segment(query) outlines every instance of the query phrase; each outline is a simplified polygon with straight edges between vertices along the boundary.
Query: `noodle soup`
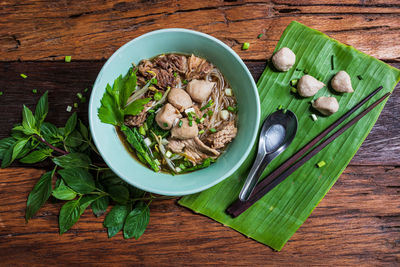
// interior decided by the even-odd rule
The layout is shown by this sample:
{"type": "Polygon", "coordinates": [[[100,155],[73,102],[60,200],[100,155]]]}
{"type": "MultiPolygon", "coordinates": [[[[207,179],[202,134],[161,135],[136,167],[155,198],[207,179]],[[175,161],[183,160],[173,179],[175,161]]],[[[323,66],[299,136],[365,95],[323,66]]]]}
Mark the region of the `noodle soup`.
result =
{"type": "Polygon", "coordinates": [[[140,149],[129,142],[129,136],[120,134],[129,150],[136,155],[136,159],[155,170],[159,170],[173,174],[184,173],[207,167],[217,160],[237,134],[237,113],[236,98],[228,82],[217,68],[205,59],[192,55],[185,55],[170,53],[143,60],[130,71],[136,75],[137,87],[129,97],[127,101],[127,107],[136,101],[146,103],[140,113],[136,115],[124,115],[124,127],[130,128],[135,135],[136,140],[142,145],[140,149]]]}

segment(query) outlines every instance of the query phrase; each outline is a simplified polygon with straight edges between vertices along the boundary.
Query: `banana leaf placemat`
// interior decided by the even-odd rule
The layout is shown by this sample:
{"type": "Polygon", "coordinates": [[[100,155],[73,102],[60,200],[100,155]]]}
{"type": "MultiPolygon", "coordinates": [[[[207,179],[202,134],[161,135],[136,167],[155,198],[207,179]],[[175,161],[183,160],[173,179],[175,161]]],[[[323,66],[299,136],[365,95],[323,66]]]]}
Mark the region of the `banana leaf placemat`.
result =
{"type": "MultiPolygon", "coordinates": [[[[375,89],[382,85],[384,89],[364,105],[352,118],[384,94],[392,91],[400,79],[400,71],[379,60],[330,38],[324,34],[294,21],[285,30],[276,48],[289,47],[296,55],[296,64],[287,72],[276,72],[269,63],[257,84],[261,102],[262,121],[280,105],[293,111],[298,117],[299,126],[296,138],[286,151],[271,163],[264,172],[264,177],[346,112],[353,106],[375,89]],[[319,117],[318,121],[313,121],[310,116],[313,112],[310,108],[310,99],[301,99],[290,92],[290,81],[301,77],[305,72],[328,84],[314,97],[333,95],[337,98],[340,106],[339,111],[330,117],[319,117]],[[334,94],[329,85],[331,78],[340,70],[346,70],[351,77],[355,93],[339,95],[334,94]]],[[[234,219],[225,213],[226,208],[237,198],[254,155],[254,147],[252,154],[235,174],[217,185],[203,192],[181,198],[179,204],[211,218],[279,251],[302,224],[338,179],[369,133],[379,116],[386,100],[305,164],[240,216],[234,219]],[[317,168],[316,163],[323,160],[327,163],[323,168],[317,168]]]]}

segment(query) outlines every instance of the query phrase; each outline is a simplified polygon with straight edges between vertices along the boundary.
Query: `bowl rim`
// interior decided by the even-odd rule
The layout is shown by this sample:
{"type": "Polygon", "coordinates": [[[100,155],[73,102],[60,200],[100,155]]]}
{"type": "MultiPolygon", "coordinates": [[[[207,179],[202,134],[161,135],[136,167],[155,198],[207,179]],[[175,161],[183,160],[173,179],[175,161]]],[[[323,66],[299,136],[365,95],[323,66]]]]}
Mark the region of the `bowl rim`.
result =
{"type": "MultiPolygon", "coordinates": [[[[94,143],[98,149],[101,156],[111,170],[122,179],[133,186],[148,192],[152,192],[157,194],[173,196],[179,196],[197,193],[208,189],[224,180],[233,174],[243,163],[247,158],[255,142],[258,132],[258,127],[253,133],[249,145],[239,160],[223,175],[212,182],[194,189],[190,189],[177,192],[172,190],[161,190],[152,188],[138,184],[133,181],[124,178],[123,174],[111,165],[107,157],[103,155],[101,147],[101,142],[94,129],[92,120],[95,120],[97,115],[98,103],[94,103],[94,97],[92,97],[93,92],[92,90],[90,97],[88,108],[89,127],[94,143]]],[[[261,114],[260,101],[257,86],[248,68],[238,54],[231,48],[223,42],[212,36],[198,31],[181,28],[166,28],[148,32],[137,37],[124,44],[113,53],[104,64],[98,74],[92,88],[96,88],[102,76],[104,70],[119,53],[134,42],[147,37],[161,33],[168,32],[180,32],[194,34],[210,40],[221,46],[231,54],[241,66],[250,80],[252,89],[255,93],[257,106],[256,107],[256,119],[259,125],[261,114]]]]}

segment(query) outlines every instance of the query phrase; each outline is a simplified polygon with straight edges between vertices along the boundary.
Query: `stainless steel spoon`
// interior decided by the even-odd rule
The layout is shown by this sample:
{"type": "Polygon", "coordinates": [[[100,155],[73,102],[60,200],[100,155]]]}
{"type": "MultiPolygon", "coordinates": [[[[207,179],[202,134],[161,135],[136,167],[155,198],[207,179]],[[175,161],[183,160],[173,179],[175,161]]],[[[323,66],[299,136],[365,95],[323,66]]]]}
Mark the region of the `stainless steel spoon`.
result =
{"type": "Polygon", "coordinates": [[[264,122],[260,132],[257,156],[239,195],[239,199],[242,201],[248,200],[254,189],[257,183],[259,178],[268,164],[276,157],[286,149],[295,137],[297,130],[297,118],[295,114],[288,110],[278,110],[267,117],[264,122]]]}

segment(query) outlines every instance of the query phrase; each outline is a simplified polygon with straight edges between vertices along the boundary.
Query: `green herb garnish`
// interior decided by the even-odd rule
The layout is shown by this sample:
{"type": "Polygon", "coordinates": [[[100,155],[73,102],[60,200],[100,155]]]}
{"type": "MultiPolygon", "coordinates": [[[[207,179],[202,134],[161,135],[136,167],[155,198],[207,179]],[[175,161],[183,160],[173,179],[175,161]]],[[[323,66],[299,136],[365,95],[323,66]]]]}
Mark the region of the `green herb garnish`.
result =
{"type": "Polygon", "coordinates": [[[250,46],[250,43],[249,42],[245,42],[244,44],[243,42],[242,49],[243,50],[248,50],[250,46]]]}
{"type": "Polygon", "coordinates": [[[182,81],[183,84],[187,84],[188,82],[186,79],[182,81]]]}
{"type": "Polygon", "coordinates": [[[70,62],[71,62],[72,57],[70,56],[65,56],[65,62],[69,63],[70,62]]]}
{"type": "Polygon", "coordinates": [[[210,132],[213,133],[215,133],[217,130],[214,128],[210,128],[210,132]]]}
{"type": "Polygon", "coordinates": [[[168,127],[168,123],[165,123],[164,121],[163,126],[164,127],[166,127],[164,128],[168,127]]]}
{"type": "Polygon", "coordinates": [[[154,99],[154,100],[158,101],[161,100],[163,95],[162,92],[159,91],[155,93],[153,97],[154,99]]]}
{"type": "Polygon", "coordinates": [[[173,74],[174,77],[177,77],[177,73],[175,71],[173,74]]]}
{"type": "Polygon", "coordinates": [[[320,168],[326,165],[326,162],[325,161],[321,161],[317,163],[318,168],[320,168]]]}
{"type": "Polygon", "coordinates": [[[146,135],[146,131],[144,127],[145,126],[140,126],[139,129],[139,133],[144,136],[146,135]]]}
{"type": "Polygon", "coordinates": [[[202,130],[201,130],[200,129],[199,134],[202,134],[206,131],[202,130]]]}
{"type": "Polygon", "coordinates": [[[20,74],[21,77],[25,79],[28,77],[26,74],[20,74]]]}
{"type": "Polygon", "coordinates": [[[291,87],[291,92],[295,94],[297,93],[297,89],[295,87],[291,87]]]}
{"type": "Polygon", "coordinates": [[[37,92],[37,89],[33,89],[32,92],[32,93],[37,94],[38,90],[37,92]]]}
{"type": "Polygon", "coordinates": [[[264,35],[262,33],[258,35],[257,38],[259,39],[264,35]]]}
{"type": "Polygon", "coordinates": [[[0,90],[0,96],[4,95],[3,94],[2,90],[1,92],[0,90]]]}
{"type": "Polygon", "coordinates": [[[183,121],[181,120],[179,120],[178,127],[182,127],[183,121]]]}
{"type": "Polygon", "coordinates": [[[152,78],[150,81],[151,84],[157,85],[158,84],[158,80],[156,78],[152,78]]]}
{"type": "Polygon", "coordinates": [[[74,102],[76,103],[73,104],[74,108],[78,108],[78,103],[74,102]]]}
{"type": "Polygon", "coordinates": [[[199,111],[202,111],[208,108],[213,105],[213,100],[209,100],[207,104],[199,109],[201,110],[199,111]]]}

